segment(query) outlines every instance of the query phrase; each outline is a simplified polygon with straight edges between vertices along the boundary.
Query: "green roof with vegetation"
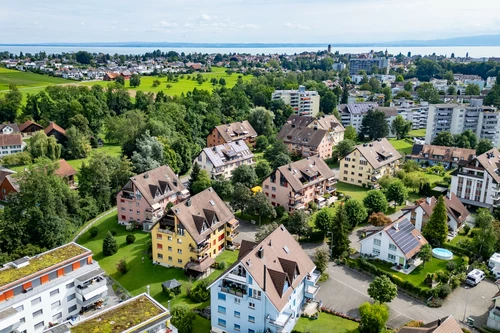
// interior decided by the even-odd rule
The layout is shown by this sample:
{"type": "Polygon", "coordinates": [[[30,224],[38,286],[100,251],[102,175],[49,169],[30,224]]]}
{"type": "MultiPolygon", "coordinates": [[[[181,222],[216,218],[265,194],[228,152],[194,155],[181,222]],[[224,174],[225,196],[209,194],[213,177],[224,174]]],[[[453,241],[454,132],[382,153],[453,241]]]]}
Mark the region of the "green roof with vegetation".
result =
{"type": "Polygon", "coordinates": [[[152,302],[149,298],[143,295],[135,298],[116,307],[99,314],[92,318],[84,321],[71,328],[71,333],[85,333],[94,332],[119,333],[128,330],[153,318],[165,311],[152,302]]]}
{"type": "Polygon", "coordinates": [[[88,250],[76,244],[71,243],[54,250],[43,253],[37,256],[31,257],[27,266],[17,268],[13,267],[5,268],[0,270],[0,287],[1,287],[38,272],[82,254],[89,251],[88,250]]]}

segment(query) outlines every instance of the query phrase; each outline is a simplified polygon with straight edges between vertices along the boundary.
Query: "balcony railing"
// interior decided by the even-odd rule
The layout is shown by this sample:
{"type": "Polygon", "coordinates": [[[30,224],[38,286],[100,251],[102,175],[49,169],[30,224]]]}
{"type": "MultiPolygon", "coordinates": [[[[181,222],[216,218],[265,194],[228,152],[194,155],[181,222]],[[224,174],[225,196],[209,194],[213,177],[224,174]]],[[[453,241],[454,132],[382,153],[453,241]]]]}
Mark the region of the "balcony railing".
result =
{"type": "Polygon", "coordinates": [[[135,197],[133,192],[123,191],[122,190],[122,194],[121,197],[128,200],[133,200],[135,197]]]}
{"type": "Polygon", "coordinates": [[[226,236],[226,240],[230,241],[234,241],[235,238],[239,235],[239,231],[233,231],[231,234],[226,236]]]}
{"type": "Polygon", "coordinates": [[[174,231],[166,229],[162,229],[160,228],[159,227],[158,232],[167,234],[172,235],[176,234],[174,232],[174,231]]]}
{"type": "Polygon", "coordinates": [[[271,325],[279,327],[285,327],[288,322],[291,318],[291,314],[283,313],[275,319],[270,319],[269,322],[271,325]]]}
{"type": "Polygon", "coordinates": [[[206,243],[204,246],[196,248],[192,247],[190,247],[190,252],[198,254],[202,254],[203,253],[207,250],[209,249],[210,245],[209,243],[206,243]]]}

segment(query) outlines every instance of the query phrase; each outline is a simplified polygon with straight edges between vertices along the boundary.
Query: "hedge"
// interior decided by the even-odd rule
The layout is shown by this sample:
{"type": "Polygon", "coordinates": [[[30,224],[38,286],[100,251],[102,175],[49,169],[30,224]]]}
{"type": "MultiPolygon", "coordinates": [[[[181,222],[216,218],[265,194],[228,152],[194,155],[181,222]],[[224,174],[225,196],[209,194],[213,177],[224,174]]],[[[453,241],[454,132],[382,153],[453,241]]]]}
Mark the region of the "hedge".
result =
{"type": "Polygon", "coordinates": [[[462,248],[455,245],[450,244],[448,243],[444,243],[446,244],[442,244],[442,247],[451,251],[453,254],[461,256],[468,256],[468,250],[467,252],[462,248]]]}

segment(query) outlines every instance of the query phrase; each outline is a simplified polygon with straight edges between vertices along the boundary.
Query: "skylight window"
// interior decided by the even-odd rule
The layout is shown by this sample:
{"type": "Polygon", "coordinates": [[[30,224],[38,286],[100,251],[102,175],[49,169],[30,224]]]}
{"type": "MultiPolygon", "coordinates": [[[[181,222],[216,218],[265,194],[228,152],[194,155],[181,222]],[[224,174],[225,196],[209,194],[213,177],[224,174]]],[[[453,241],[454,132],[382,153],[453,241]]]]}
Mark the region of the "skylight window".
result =
{"type": "Polygon", "coordinates": [[[289,248],[285,245],[283,248],[284,251],[288,254],[290,252],[289,248]]]}

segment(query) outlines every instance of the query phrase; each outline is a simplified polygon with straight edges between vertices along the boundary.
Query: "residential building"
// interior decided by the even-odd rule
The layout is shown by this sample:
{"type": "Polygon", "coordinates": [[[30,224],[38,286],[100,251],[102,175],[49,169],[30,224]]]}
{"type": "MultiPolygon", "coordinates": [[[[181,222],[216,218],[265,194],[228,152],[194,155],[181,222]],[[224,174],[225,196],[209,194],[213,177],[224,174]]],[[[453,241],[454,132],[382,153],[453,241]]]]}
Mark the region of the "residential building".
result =
{"type": "Polygon", "coordinates": [[[35,132],[44,130],[43,126],[40,125],[32,121],[29,120],[23,123],[24,124],[19,125],[19,129],[23,137],[26,136],[30,136],[34,134],[35,132]]]}
{"type": "Polygon", "coordinates": [[[489,311],[487,322],[487,327],[497,330],[500,330],[500,291],[498,291],[492,298],[492,299],[494,303],[490,310],[489,311]]]}
{"type": "Polygon", "coordinates": [[[66,141],[66,134],[65,130],[53,122],[50,122],[49,126],[47,126],[44,130],[45,134],[48,136],[54,136],[60,144],[66,141]]]}
{"type": "Polygon", "coordinates": [[[394,222],[381,229],[375,230],[368,233],[366,237],[360,240],[360,255],[378,259],[395,264],[405,270],[409,269],[412,266],[419,266],[420,260],[416,257],[422,246],[428,243],[427,241],[415,227],[406,216],[402,216],[394,222]]]}
{"type": "Polygon", "coordinates": [[[107,328],[111,332],[149,332],[178,333],[177,329],[171,324],[171,317],[170,312],[152,297],[144,293],[113,306],[75,323],[69,321],[52,327],[43,333],[82,333],[97,332],[107,328]]]}
{"type": "Polygon", "coordinates": [[[93,260],[91,251],[75,243],[69,243],[62,246],[32,257],[24,257],[4,265],[0,272],[0,326],[0,332],[7,332],[15,331],[28,333],[37,332],[49,328],[49,324],[63,321],[88,309],[102,303],[107,296],[107,280],[103,277],[104,271],[99,268],[99,264],[93,260]]]}
{"type": "Polygon", "coordinates": [[[188,274],[197,276],[206,274],[211,265],[215,262],[214,258],[218,256],[226,247],[231,245],[238,233],[237,229],[239,223],[223,200],[218,196],[212,188],[208,188],[185,201],[174,206],[166,213],[164,217],[156,222],[151,229],[153,261],[163,266],[184,268],[188,274]]]}
{"type": "Polygon", "coordinates": [[[317,91],[306,91],[304,86],[299,86],[299,90],[278,90],[274,91],[272,95],[272,99],[275,100],[279,99],[283,100],[285,104],[290,105],[293,109],[296,115],[308,116],[315,117],[319,112],[320,101],[320,97],[317,91]]]}
{"type": "Polygon", "coordinates": [[[317,125],[312,128],[306,127],[297,127],[293,124],[286,123],[278,134],[276,139],[283,141],[288,146],[288,150],[294,155],[305,157],[314,156],[318,156],[323,159],[331,158],[333,143],[328,131],[323,129],[319,129],[317,125]]]}
{"type": "Polygon", "coordinates": [[[126,225],[132,222],[142,224],[144,230],[149,230],[153,224],[163,217],[166,208],[169,203],[176,204],[184,200],[189,196],[189,192],[184,186],[178,177],[167,164],[154,169],[132,177],[117,195],[118,224],[126,225]]]}
{"type": "Polygon", "coordinates": [[[430,80],[430,82],[433,86],[433,87],[439,91],[446,91],[448,87],[448,83],[447,79],[436,79],[434,78],[430,80]]]}
{"type": "Polygon", "coordinates": [[[471,161],[476,156],[476,149],[471,149],[461,148],[422,144],[414,144],[412,148],[412,153],[406,157],[420,163],[425,163],[432,166],[432,165],[441,164],[447,168],[450,169],[456,168],[459,164],[465,164],[471,161]]]}
{"type": "Polygon", "coordinates": [[[406,326],[401,328],[397,333],[463,333],[462,329],[456,320],[450,315],[449,316],[435,320],[435,321],[415,327],[410,327],[406,326]]]}
{"type": "Polygon", "coordinates": [[[216,333],[229,332],[233,333],[242,332],[254,333],[259,332],[268,332],[279,333],[292,332],[293,328],[300,316],[302,308],[307,300],[314,300],[320,288],[317,284],[320,274],[307,254],[282,224],[259,244],[243,240],[237,261],[209,286],[211,298],[211,331],[216,333]]]}
{"type": "Polygon", "coordinates": [[[257,136],[256,132],[247,120],[245,121],[216,126],[212,131],[207,138],[207,147],[211,147],[223,144],[237,141],[242,140],[249,145],[254,146],[255,144],[255,139],[257,136]]]}
{"type": "Polygon", "coordinates": [[[332,66],[332,70],[339,72],[343,71],[347,66],[345,63],[334,63],[332,66]]]}
{"type": "Polygon", "coordinates": [[[399,99],[391,101],[391,106],[395,106],[398,112],[398,115],[402,115],[403,119],[408,120],[412,122],[412,129],[426,129],[427,125],[429,106],[428,102],[421,102],[420,104],[416,104],[411,100],[407,100],[404,98],[399,99]]]}
{"type": "Polygon", "coordinates": [[[354,150],[346,156],[340,162],[340,167],[339,180],[343,182],[359,186],[366,186],[371,188],[378,187],[377,181],[384,175],[394,176],[399,169],[402,159],[401,155],[389,142],[385,137],[369,143],[366,143],[356,146],[354,150]]]}
{"type": "Polygon", "coordinates": [[[21,152],[26,147],[26,143],[22,139],[21,133],[14,133],[12,134],[0,134],[0,157],[21,152]]]}
{"type": "Polygon", "coordinates": [[[359,74],[360,71],[365,71],[367,75],[373,74],[371,69],[376,68],[379,74],[388,74],[389,72],[390,63],[389,59],[385,58],[354,58],[350,59],[349,66],[349,75],[354,75],[359,74]]]}
{"type": "Polygon", "coordinates": [[[121,76],[120,73],[106,72],[103,77],[103,80],[106,81],[114,81],[119,77],[121,76]]]}
{"type": "MultiPolygon", "coordinates": [[[[402,209],[405,215],[407,216],[418,231],[422,231],[425,225],[429,220],[437,201],[436,197],[428,197],[416,201],[414,205],[408,206],[402,209]]],[[[444,198],[448,218],[448,222],[447,222],[449,230],[455,233],[465,224],[467,217],[471,214],[454,193],[449,191],[444,198]]]]}
{"type": "Polygon", "coordinates": [[[467,205],[492,209],[500,203],[500,175],[498,172],[498,165],[500,165],[500,153],[495,147],[487,152],[474,158],[473,160],[464,165],[459,165],[458,169],[452,172],[452,178],[450,190],[457,195],[461,202],[467,205]]]}
{"type": "Polygon", "coordinates": [[[346,127],[350,125],[353,126],[358,134],[361,130],[362,124],[362,120],[367,112],[370,110],[378,108],[378,104],[374,102],[364,102],[360,103],[355,103],[343,104],[339,105],[339,111],[341,115],[341,122],[344,127],[346,127]]]}
{"type": "Polygon", "coordinates": [[[20,133],[20,130],[17,124],[13,123],[9,124],[0,124],[0,134],[9,134],[20,133]]]}
{"type": "Polygon", "coordinates": [[[1,181],[0,185],[1,197],[1,201],[7,201],[8,195],[13,192],[17,192],[16,193],[20,192],[20,188],[18,184],[16,179],[11,175],[13,174],[7,174],[9,175],[4,175],[0,177],[1,181]]]}
{"type": "Polygon", "coordinates": [[[312,156],[277,168],[263,182],[263,191],[270,201],[273,206],[284,206],[286,211],[292,212],[298,210],[305,209],[310,202],[315,202],[321,207],[326,204],[324,194],[332,194],[336,189],[336,182],[333,172],[321,158],[317,156],[312,156]]]}
{"type": "Polygon", "coordinates": [[[201,169],[206,170],[212,178],[222,177],[229,180],[232,176],[232,171],[241,165],[252,165],[256,163],[253,161],[254,156],[247,145],[243,140],[227,143],[203,149],[193,163],[198,163],[201,169]]]}
{"type": "Polygon", "coordinates": [[[66,183],[70,186],[71,189],[76,189],[77,187],[76,183],[75,182],[75,176],[77,172],[66,160],[62,159],[58,161],[59,166],[57,170],[54,173],[64,179],[66,183]]]}

